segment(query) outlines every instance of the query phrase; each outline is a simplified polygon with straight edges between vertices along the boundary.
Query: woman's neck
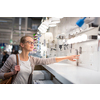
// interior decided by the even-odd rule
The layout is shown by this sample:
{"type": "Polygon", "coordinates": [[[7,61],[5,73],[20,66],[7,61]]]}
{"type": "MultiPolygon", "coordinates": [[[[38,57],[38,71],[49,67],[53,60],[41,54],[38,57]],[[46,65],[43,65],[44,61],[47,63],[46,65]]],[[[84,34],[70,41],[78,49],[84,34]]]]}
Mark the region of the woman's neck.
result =
{"type": "Polygon", "coordinates": [[[20,58],[20,60],[27,61],[28,60],[28,56],[29,52],[22,51],[22,52],[23,53],[19,54],[20,58]]]}

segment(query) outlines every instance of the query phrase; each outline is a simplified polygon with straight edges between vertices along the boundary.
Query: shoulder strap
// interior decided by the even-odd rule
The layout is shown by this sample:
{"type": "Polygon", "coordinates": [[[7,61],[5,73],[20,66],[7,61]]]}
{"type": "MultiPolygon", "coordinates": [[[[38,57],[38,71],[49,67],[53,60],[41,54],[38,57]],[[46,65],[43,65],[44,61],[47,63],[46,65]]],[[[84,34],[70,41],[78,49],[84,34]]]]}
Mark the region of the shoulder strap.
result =
{"type": "Polygon", "coordinates": [[[32,59],[32,56],[30,56],[30,60],[31,70],[32,68],[31,75],[33,71],[32,59]]]}
{"type": "MultiPolygon", "coordinates": [[[[16,54],[16,59],[17,65],[19,65],[18,54],[16,54]]],[[[18,74],[18,71],[17,72],[18,74]]]]}
{"type": "Polygon", "coordinates": [[[16,54],[16,59],[17,65],[19,65],[18,54],[16,54]]]}
{"type": "MultiPolygon", "coordinates": [[[[16,54],[16,59],[17,65],[19,65],[18,54],[16,54]]],[[[17,70],[17,74],[12,77],[13,82],[14,81],[18,73],[18,72],[17,70]]]]}

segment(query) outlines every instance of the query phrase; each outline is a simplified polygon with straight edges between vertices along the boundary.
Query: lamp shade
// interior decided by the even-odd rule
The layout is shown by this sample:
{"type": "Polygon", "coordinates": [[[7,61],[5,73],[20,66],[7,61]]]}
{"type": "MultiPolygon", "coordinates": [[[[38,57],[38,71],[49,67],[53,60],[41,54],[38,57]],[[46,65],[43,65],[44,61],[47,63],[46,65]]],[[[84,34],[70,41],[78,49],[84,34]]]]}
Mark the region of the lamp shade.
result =
{"type": "Polygon", "coordinates": [[[84,19],[80,19],[76,22],[76,26],[77,24],[79,27],[83,27],[82,26],[84,23],[84,21],[86,17],[82,18],[84,19]]]}

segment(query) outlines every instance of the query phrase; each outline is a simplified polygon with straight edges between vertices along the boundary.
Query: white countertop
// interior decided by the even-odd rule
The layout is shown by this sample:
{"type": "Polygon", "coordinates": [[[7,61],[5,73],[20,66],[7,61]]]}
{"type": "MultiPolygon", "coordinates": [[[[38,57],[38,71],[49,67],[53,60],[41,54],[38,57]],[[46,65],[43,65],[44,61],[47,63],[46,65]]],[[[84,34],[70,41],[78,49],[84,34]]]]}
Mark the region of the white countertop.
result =
{"type": "Polygon", "coordinates": [[[82,67],[76,66],[70,64],[62,63],[56,63],[48,65],[43,65],[44,69],[45,68],[50,72],[60,81],[64,84],[68,83],[68,80],[73,83],[78,84],[100,84],[100,72],[99,72],[92,70],[82,67]]]}

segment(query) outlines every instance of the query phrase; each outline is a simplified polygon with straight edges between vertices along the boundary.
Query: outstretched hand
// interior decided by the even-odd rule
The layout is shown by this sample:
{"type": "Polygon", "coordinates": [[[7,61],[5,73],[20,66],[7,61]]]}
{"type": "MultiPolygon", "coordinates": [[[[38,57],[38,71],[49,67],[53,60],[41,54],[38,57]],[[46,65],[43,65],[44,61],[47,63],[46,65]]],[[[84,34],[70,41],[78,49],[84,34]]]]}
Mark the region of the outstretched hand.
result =
{"type": "Polygon", "coordinates": [[[77,61],[74,59],[79,59],[79,56],[81,55],[72,55],[68,57],[68,60],[73,61],[77,61]]]}

